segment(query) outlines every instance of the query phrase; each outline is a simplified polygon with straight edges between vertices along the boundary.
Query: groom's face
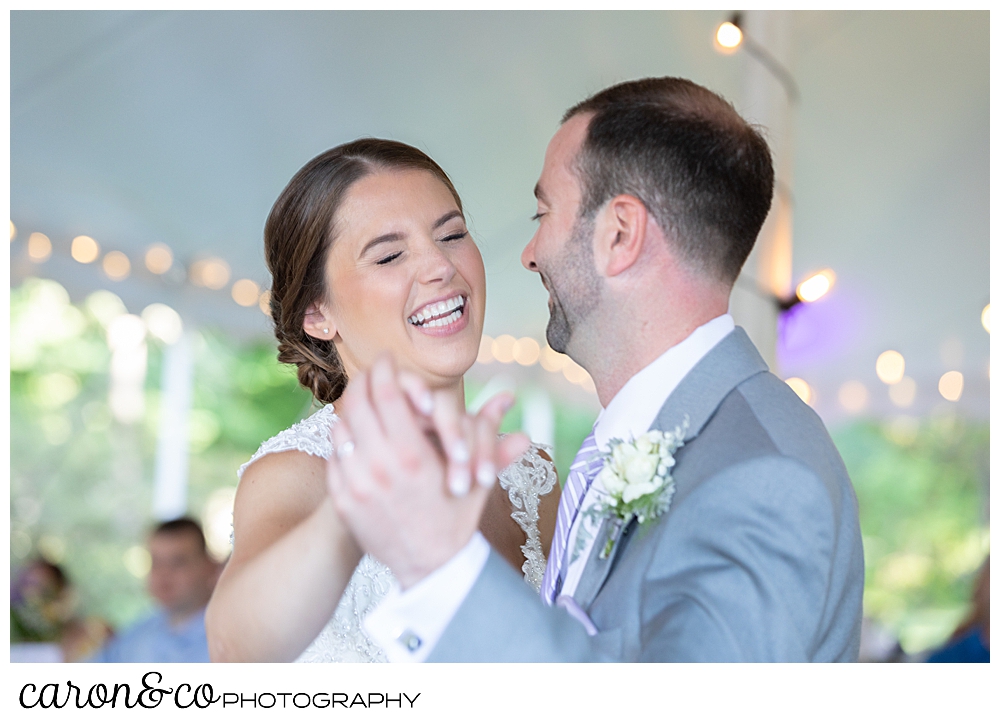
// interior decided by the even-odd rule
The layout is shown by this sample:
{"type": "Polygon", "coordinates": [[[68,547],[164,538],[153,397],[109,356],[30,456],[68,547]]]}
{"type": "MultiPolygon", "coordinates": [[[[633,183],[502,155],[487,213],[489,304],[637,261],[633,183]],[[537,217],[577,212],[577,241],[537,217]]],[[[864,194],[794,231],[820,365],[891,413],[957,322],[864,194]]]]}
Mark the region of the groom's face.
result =
{"type": "Polygon", "coordinates": [[[549,294],[550,318],[546,333],[548,343],[555,350],[566,354],[572,338],[596,306],[599,298],[600,281],[593,264],[593,222],[579,217],[582,188],[572,165],[585,139],[590,114],[582,114],[573,117],[560,127],[548,146],[540,178],[535,188],[538,229],[522,253],[522,264],[529,270],[538,272],[549,294]]]}

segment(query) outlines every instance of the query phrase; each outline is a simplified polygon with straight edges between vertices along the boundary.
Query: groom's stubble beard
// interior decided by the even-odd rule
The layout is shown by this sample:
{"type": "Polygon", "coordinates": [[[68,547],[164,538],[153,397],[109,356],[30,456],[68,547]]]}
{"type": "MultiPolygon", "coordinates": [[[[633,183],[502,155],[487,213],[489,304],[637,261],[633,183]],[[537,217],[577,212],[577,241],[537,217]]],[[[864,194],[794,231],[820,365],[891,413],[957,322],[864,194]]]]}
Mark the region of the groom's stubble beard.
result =
{"type": "Polygon", "coordinates": [[[550,317],[546,330],[546,338],[549,346],[555,351],[573,356],[570,345],[577,346],[584,340],[579,337],[585,336],[586,322],[600,303],[601,279],[594,268],[593,239],[595,225],[593,217],[579,217],[574,225],[570,238],[553,264],[545,274],[550,292],[550,317]]]}

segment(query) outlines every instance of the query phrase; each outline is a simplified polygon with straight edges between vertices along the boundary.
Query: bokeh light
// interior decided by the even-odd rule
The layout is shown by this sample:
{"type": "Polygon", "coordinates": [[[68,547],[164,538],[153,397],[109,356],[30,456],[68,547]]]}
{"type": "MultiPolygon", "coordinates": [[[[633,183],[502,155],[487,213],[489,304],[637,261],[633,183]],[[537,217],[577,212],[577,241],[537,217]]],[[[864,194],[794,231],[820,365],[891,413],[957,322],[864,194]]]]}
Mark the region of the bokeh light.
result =
{"type": "Polygon", "coordinates": [[[743,34],[739,27],[729,21],[723,23],[718,27],[715,38],[718,45],[727,50],[735,50],[741,43],[743,39],[743,34]]]}
{"type": "Polygon", "coordinates": [[[907,408],[913,405],[916,397],[917,387],[915,380],[909,377],[904,376],[896,383],[891,385],[888,391],[890,399],[895,405],[901,408],[907,408]]]}
{"type": "Polygon", "coordinates": [[[50,239],[44,234],[38,232],[34,232],[29,236],[27,248],[29,257],[33,262],[40,263],[45,261],[51,256],[52,250],[52,245],[50,239]]]}
{"type": "Polygon", "coordinates": [[[880,380],[888,385],[892,385],[898,383],[903,378],[905,370],[905,361],[903,356],[898,351],[892,350],[888,350],[879,355],[876,362],[876,373],[880,380]]]}
{"type": "Polygon", "coordinates": [[[140,317],[133,314],[125,314],[115,318],[109,325],[107,329],[107,337],[108,345],[112,350],[127,349],[137,347],[143,342],[146,332],[146,325],[140,317]]]}
{"type": "Polygon", "coordinates": [[[127,256],[123,253],[119,251],[111,251],[103,257],[102,266],[105,273],[111,280],[119,281],[128,277],[131,269],[131,265],[127,256]]]}
{"type": "Polygon", "coordinates": [[[151,557],[148,551],[142,546],[136,545],[127,549],[123,556],[123,563],[128,572],[136,578],[141,579],[145,578],[148,574],[151,568],[151,557]]]}
{"type": "Polygon", "coordinates": [[[812,389],[806,381],[798,377],[792,377],[785,380],[786,384],[807,404],[811,403],[814,397],[812,389]]]}
{"type": "Polygon", "coordinates": [[[477,363],[488,364],[494,361],[492,350],[493,338],[484,334],[481,339],[479,350],[477,357],[477,363]]]}
{"type": "Polygon", "coordinates": [[[556,372],[560,371],[571,361],[567,355],[557,352],[546,344],[540,355],[540,362],[542,367],[547,371],[552,372],[556,372]]]}
{"type": "Polygon", "coordinates": [[[498,361],[505,364],[514,362],[514,347],[517,341],[512,335],[503,334],[494,339],[492,346],[492,353],[494,358],[498,361]]]}
{"type": "Polygon", "coordinates": [[[104,327],[108,327],[116,318],[127,313],[127,309],[121,299],[111,291],[101,289],[90,294],[85,301],[85,305],[88,310],[104,327]]]}
{"type": "Polygon", "coordinates": [[[810,276],[799,284],[796,290],[797,297],[802,301],[807,303],[817,301],[828,293],[832,287],[836,279],[835,273],[829,269],[825,269],[810,276]]]}
{"type": "Polygon", "coordinates": [[[231,291],[231,295],[235,302],[240,305],[245,307],[249,307],[257,304],[260,294],[260,288],[257,283],[249,279],[240,279],[234,283],[231,291]]]}
{"type": "Polygon", "coordinates": [[[984,308],[981,314],[981,321],[982,325],[987,332],[990,333],[990,304],[987,304],[984,308]]]}
{"type": "Polygon", "coordinates": [[[172,267],[173,261],[173,254],[169,247],[164,244],[157,243],[152,245],[147,249],[144,260],[147,269],[151,272],[158,275],[164,274],[172,267]]]}
{"type": "Polygon", "coordinates": [[[271,316],[270,302],[271,296],[270,290],[266,290],[261,293],[258,302],[258,306],[263,313],[269,317],[271,316]]]}
{"type": "Polygon", "coordinates": [[[17,233],[17,229],[15,225],[11,219],[10,224],[10,241],[12,242],[16,237],[17,233]]]}
{"type": "Polygon", "coordinates": [[[515,361],[522,366],[530,366],[538,362],[540,354],[540,346],[536,340],[529,337],[517,339],[512,352],[515,361]]]}
{"type": "Polygon", "coordinates": [[[91,263],[98,258],[100,251],[98,243],[92,238],[88,236],[82,235],[74,238],[71,245],[71,254],[72,258],[80,263],[87,264],[91,263]]]}
{"type": "Polygon", "coordinates": [[[143,311],[141,317],[152,335],[167,344],[173,344],[179,339],[183,331],[183,324],[180,315],[168,305],[160,303],[149,304],[143,311]]]}
{"type": "Polygon", "coordinates": [[[838,392],[838,399],[842,407],[849,412],[854,413],[858,413],[862,411],[867,407],[869,400],[869,393],[867,387],[861,382],[857,380],[850,380],[842,384],[838,392]]]}
{"type": "Polygon", "coordinates": [[[223,259],[212,257],[196,261],[190,266],[189,277],[193,284],[215,290],[222,289],[228,283],[230,276],[230,270],[228,265],[223,259]]]}
{"type": "Polygon", "coordinates": [[[938,384],[938,389],[940,393],[946,400],[954,402],[960,400],[964,386],[964,378],[962,373],[958,371],[949,371],[942,375],[938,384]]]}

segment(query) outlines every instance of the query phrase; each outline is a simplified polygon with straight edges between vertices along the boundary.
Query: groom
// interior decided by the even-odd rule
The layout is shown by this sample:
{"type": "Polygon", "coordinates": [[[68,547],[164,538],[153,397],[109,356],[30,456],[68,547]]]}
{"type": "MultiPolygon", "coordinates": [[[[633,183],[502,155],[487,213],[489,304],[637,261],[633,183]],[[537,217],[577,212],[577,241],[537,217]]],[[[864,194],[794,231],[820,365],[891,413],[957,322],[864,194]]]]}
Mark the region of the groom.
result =
{"type": "MultiPolygon", "coordinates": [[[[419,427],[396,412],[402,392],[390,365],[384,361],[353,381],[345,397],[343,435],[356,434],[359,445],[338,440],[347,459],[330,463],[330,485],[340,511],[363,547],[391,567],[401,584],[364,623],[371,635],[395,661],[855,661],[858,654],[864,569],[856,499],[845,468],[821,421],[765,364],[749,339],[727,313],[729,294],[771,206],[773,171],[767,144],[725,101],[694,83],[673,77],[632,81],[606,89],[569,110],[548,147],[537,187],[539,228],[521,256],[525,267],[539,274],[550,295],[547,340],[590,372],[604,408],[566,479],[540,599],[475,530],[486,487],[448,492],[444,460],[388,459],[419,427]],[[640,527],[633,518],[615,537],[614,514],[599,507],[609,491],[598,476],[610,444],[639,437],[649,430],[681,431],[670,472],[675,490],[667,505],[640,527]],[[377,419],[384,446],[361,444],[362,432],[377,419]]],[[[460,453],[447,464],[464,463],[460,453]]]]}

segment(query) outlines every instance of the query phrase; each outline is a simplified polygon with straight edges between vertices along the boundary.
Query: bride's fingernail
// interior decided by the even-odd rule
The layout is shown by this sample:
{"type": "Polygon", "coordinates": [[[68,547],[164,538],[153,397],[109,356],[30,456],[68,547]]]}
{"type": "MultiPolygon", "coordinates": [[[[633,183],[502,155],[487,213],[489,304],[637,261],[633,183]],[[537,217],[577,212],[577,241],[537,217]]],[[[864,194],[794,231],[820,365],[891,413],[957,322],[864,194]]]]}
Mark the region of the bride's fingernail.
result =
{"type": "Polygon", "coordinates": [[[480,486],[489,488],[494,484],[496,477],[496,467],[490,462],[483,462],[478,465],[477,472],[477,480],[480,486]]]}
{"type": "Polygon", "coordinates": [[[470,458],[468,445],[463,440],[455,441],[452,446],[451,456],[454,461],[461,463],[467,462],[470,458]]]}
{"type": "Polygon", "coordinates": [[[418,409],[424,414],[430,416],[433,412],[434,405],[433,404],[433,396],[429,391],[425,391],[419,396],[418,403],[418,409]]]}
{"type": "Polygon", "coordinates": [[[470,489],[471,483],[470,475],[467,469],[460,468],[453,470],[450,476],[449,485],[450,491],[457,497],[461,497],[466,495],[470,489]]]}

